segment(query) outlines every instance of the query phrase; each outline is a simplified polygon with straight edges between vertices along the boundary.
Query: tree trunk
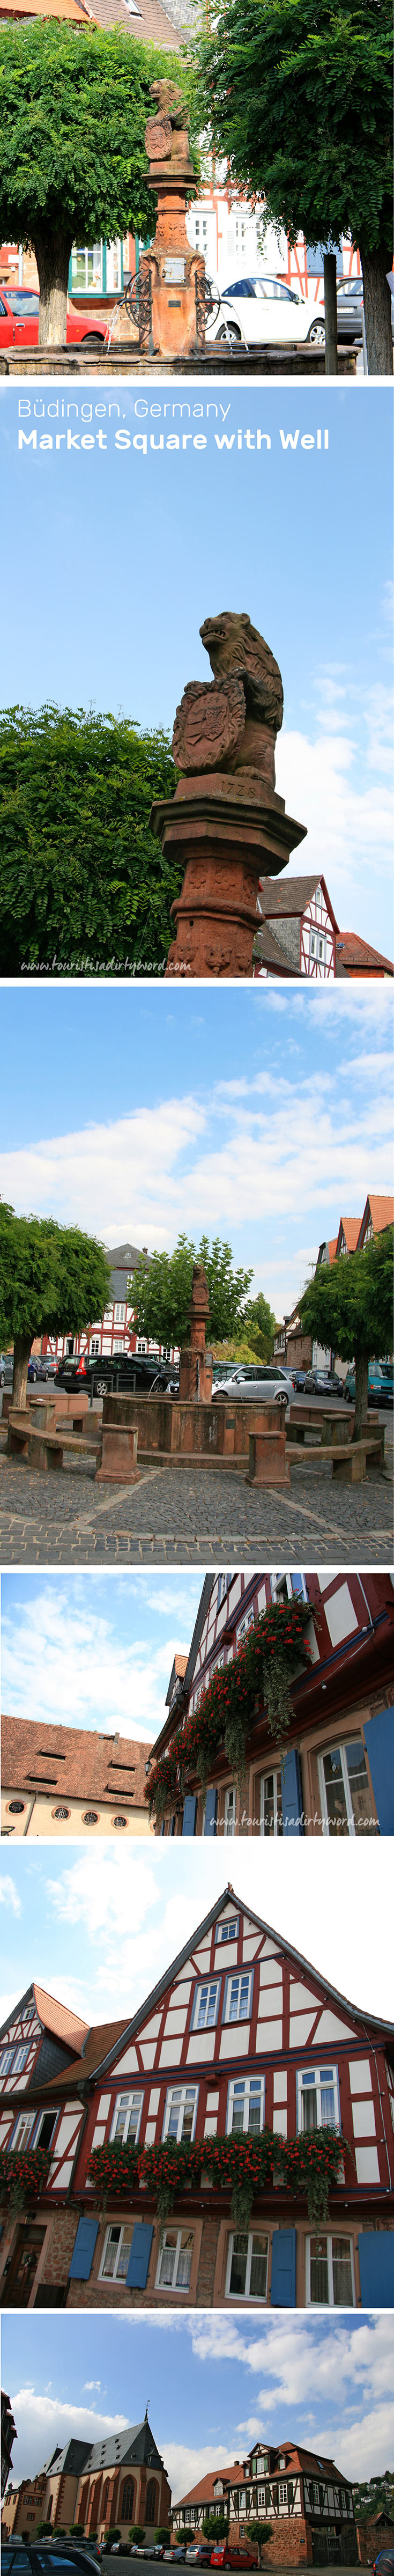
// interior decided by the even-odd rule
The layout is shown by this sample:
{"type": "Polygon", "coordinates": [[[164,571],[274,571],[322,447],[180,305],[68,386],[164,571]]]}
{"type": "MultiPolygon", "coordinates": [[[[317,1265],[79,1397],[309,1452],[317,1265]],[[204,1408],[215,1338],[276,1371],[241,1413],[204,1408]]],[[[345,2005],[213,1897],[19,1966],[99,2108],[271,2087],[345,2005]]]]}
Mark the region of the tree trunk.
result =
{"type": "Polygon", "coordinates": [[[27,1379],[27,1371],[30,1355],[32,1338],[31,1334],[15,1334],[14,1341],[13,1399],[13,1405],[23,1409],[26,1409],[27,1379]]]}
{"type": "Polygon", "coordinates": [[[40,296],[39,325],[39,346],[66,346],[67,301],[69,266],[72,249],[72,233],[70,229],[48,225],[35,229],[34,246],[39,276],[40,296]]]}
{"type": "Polygon", "coordinates": [[[335,254],[324,252],[324,291],[325,313],[325,375],[338,374],[337,321],[337,295],[336,258],[335,254]]]}
{"type": "Polygon", "coordinates": [[[368,1358],[365,1352],[361,1352],[355,1361],[355,1418],[353,1436],[354,1440],[362,1436],[366,1429],[368,1405],[368,1358]]]}
{"type": "Polygon", "coordinates": [[[386,275],[386,254],[384,250],[369,253],[360,247],[364,293],[364,311],[368,370],[369,374],[393,376],[393,354],[391,294],[386,275]]]}

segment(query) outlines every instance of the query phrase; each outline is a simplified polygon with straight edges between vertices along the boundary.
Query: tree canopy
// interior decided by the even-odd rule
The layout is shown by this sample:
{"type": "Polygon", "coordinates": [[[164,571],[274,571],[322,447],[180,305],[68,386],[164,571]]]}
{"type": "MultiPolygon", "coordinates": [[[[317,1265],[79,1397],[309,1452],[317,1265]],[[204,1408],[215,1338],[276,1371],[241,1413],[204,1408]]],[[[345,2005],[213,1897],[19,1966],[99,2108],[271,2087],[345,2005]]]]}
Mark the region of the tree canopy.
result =
{"type": "MultiPolygon", "coordinates": [[[[74,241],[112,240],[130,230],[144,236],[152,230],[152,196],[147,187],[148,164],[143,135],[148,113],[152,113],[151,80],[161,74],[168,77],[168,53],[142,45],[115,25],[105,32],[93,24],[72,25],[39,18],[26,25],[0,29],[0,239],[34,244],[40,282],[40,339],[64,340],[69,259],[74,241]]],[[[177,79],[183,76],[177,60],[177,79]]]]}
{"type": "Polygon", "coordinates": [[[110,1288],[110,1265],[101,1243],[75,1226],[61,1227],[52,1217],[18,1216],[9,1204],[0,1202],[0,1341],[14,1340],[14,1400],[18,1405],[25,1402],[28,1359],[33,1339],[39,1334],[76,1333],[102,1317],[108,1300],[110,1288]]]}
{"type": "Polygon", "coordinates": [[[209,121],[214,148],[228,159],[232,181],[265,198],[267,218],[295,239],[302,229],[308,244],[338,245],[344,233],[350,233],[362,259],[369,371],[392,373],[391,309],[385,272],[391,267],[393,243],[392,84],[392,29],[390,0],[220,0],[212,35],[200,41],[200,115],[209,121]]]}
{"type": "Polygon", "coordinates": [[[245,1320],[249,1340],[253,1345],[253,1350],[262,1361],[268,1363],[273,1353],[276,1319],[262,1291],[260,1291],[255,1299],[249,1303],[245,1311],[245,1320]]]}
{"type": "Polygon", "coordinates": [[[328,1347],[342,1360],[355,1363],[356,1395],[355,1435],[364,1427],[367,1413],[368,1363],[370,1358],[382,1356],[391,1351],[393,1324],[393,1228],[389,1227],[369,1241],[363,1250],[340,1258],[331,1267],[321,1265],[300,1299],[300,1312],[304,1329],[324,1347],[328,1347]]]}
{"type": "Polygon", "coordinates": [[[51,973],[85,974],[111,971],[161,974],[173,932],[169,908],[181,889],[183,871],[171,869],[148,825],[153,799],[173,796],[177,775],[165,732],[141,733],[131,720],[48,706],[36,712],[17,707],[0,714],[0,900],[2,973],[12,975],[46,966],[51,973]]]}
{"type": "Polygon", "coordinates": [[[187,1339],[187,1319],[191,1296],[193,1265],[197,1261],[204,1266],[209,1291],[210,1309],[209,1337],[211,1341],[221,1341],[236,1333],[237,1324],[242,1323],[245,1300],[253,1273],[240,1268],[234,1271],[231,1245],[216,1238],[210,1247],[208,1237],[203,1236],[198,1247],[182,1233],[172,1254],[154,1251],[148,1265],[143,1259],[133,1279],[133,1293],[137,1299],[138,1334],[161,1342],[166,1347],[181,1347],[187,1339]]]}

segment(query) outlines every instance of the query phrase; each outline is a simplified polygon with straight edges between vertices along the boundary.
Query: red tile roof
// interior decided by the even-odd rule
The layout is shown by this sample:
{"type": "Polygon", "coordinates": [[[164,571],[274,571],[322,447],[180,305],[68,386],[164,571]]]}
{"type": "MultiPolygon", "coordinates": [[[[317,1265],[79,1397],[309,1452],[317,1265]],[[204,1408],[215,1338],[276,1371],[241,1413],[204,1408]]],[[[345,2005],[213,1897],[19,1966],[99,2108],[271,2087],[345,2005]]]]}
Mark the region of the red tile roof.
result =
{"type": "Polygon", "coordinates": [[[144,1799],[145,1766],[152,1749],[152,1743],[88,1730],[46,1723],[5,1714],[1,1720],[2,1789],[23,1789],[29,1795],[41,1785],[45,1797],[62,1795],[62,1799],[95,1800],[102,1809],[126,1807],[128,1811],[141,1812],[146,1822],[146,1808],[144,1799]]]}
{"type": "Polygon", "coordinates": [[[344,972],[357,974],[367,973],[378,976],[385,974],[394,975],[394,964],[384,955],[355,933],[341,933],[337,937],[336,945],[337,961],[344,972]]]}
{"type": "Polygon", "coordinates": [[[362,1227],[369,1208],[374,1234],[378,1233],[394,1223],[394,1196],[386,1195],[369,1194],[361,1225],[362,1227]]]}
{"type": "Polygon", "coordinates": [[[182,2497],[173,2509],[178,2512],[180,2508],[186,2505],[215,2501],[214,2491],[218,2480],[222,2480],[224,2484],[240,2484],[244,2483],[245,2472],[243,2462],[239,2461],[231,2465],[226,2463],[224,2467],[220,2466],[208,2473],[182,2497]]]}
{"type": "Polygon", "coordinates": [[[355,1251],[359,1237],[361,1220],[357,1219],[347,1219],[342,1218],[338,1229],[337,1244],[339,1241],[339,1237],[341,1230],[343,1233],[348,1252],[355,1251]]]}
{"type": "MultiPolygon", "coordinates": [[[[64,2006],[45,1991],[34,1980],[33,1989],[38,2017],[45,2029],[49,2031],[67,2046],[72,2046],[80,2059],[84,2043],[87,2039],[89,2026],[79,2017],[74,2014],[68,2006],[64,2006]]],[[[63,2072],[61,2082],[65,2081],[63,2072]]]]}

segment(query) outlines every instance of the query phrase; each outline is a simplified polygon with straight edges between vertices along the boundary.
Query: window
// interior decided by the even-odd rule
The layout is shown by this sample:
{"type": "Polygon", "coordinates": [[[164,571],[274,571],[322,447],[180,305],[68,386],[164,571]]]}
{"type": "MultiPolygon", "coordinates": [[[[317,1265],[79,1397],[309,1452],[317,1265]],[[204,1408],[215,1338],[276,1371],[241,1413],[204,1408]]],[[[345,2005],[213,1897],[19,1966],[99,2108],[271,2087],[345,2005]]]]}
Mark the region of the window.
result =
{"type": "Polygon", "coordinates": [[[65,1821],[69,1819],[71,1810],[67,1807],[58,1807],[52,1811],[52,1820],[65,1821]]]}
{"type": "Polygon", "coordinates": [[[164,2233],[163,2241],[160,2251],[156,2282],[157,2288],[184,2291],[189,2289],[194,2234],[185,2229],[167,2227],[164,2233]]]}
{"type": "Polygon", "coordinates": [[[19,2046],[14,2053],[13,2062],[13,2073],[15,2074],[23,2070],[27,2062],[29,2055],[29,2042],[28,2044],[19,2046]]]}
{"type": "Polygon", "coordinates": [[[246,2077],[242,2079],[234,2079],[229,2083],[227,2114],[227,2135],[260,2133],[264,2123],[264,2077],[246,2077]]]}
{"type": "Polygon", "coordinates": [[[254,1623],[254,1613],[253,1604],[244,1615],[237,1627],[236,1632],[236,1643],[237,1649],[254,1623]]]}
{"type": "Polygon", "coordinates": [[[250,2019],[253,1988],[253,1970],[245,1973],[241,1973],[227,1977],[225,1990],[224,2013],[223,2017],[226,2023],[246,2022],[250,2019]]]}
{"type": "Polygon", "coordinates": [[[278,2500],[280,2506],[287,2505],[287,2482],[279,2479],[278,2486],[278,2500]]]}
{"type": "Polygon", "coordinates": [[[40,2115],[34,2131],[34,2149],[38,2146],[42,2149],[49,2150],[57,2123],[58,2111],[51,2110],[40,2115]]]}
{"type": "Polygon", "coordinates": [[[265,1837],[281,1837],[283,1833],[282,1790],[282,1775],[280,1769],[262,1777],[260,1784],[260,1832],[265,1837]]]}
{"type": "Polygon", "coordinates": [[[247,2235],[242,2233],[235,2233],[230,2236],[226,2280],[226,2296],[265,2300],[267,2291],[268,2247],[268,2237],[259,2232],[247,2235]]]}
{"type": "Polygon", "coordinates": [[[134,2219],[127,2226],[113,2225],[107,2229],[102,2260],[100,2268],[100,2278],[125,2280],[130,2257],[134,2226],[134,2219]]]}
{"type": "Polygon", "coordinates": [[[309,948],[310,959],[325,964],[326,960],[326,950],[327,946],[326,939],[323,933],[317,930],[311,930],[309,948]]]}
{"type": "Polygon", "coordinates": [[[192,2030],[204,2030],[214,2026],[217,2019],[218,2004],[220,1988],[220,1979],[214,1981],[207,1981],[197,1987],[194,2001],[192,2017],[192,2030]]]}
{"type": "Polygon", "coordinates": [[[91,1337],[90,1344],[90,1355],[95,1356],[99,1355],[101,1346],[100,1341],[100,1335],[95,1335],[91,1337]]]}
{"type": "Polygon", "coordinates": [[[169,2088],[166,2103],[162,2138],[173,2137],[179,2142],[182,2138],[191,2140],[194,2135],[199,2087],[183,2085],[169,2088]]]}
{"type": "Polygon", "coordinates": [[[366,1761],[361,1738],[356,1738],[345,1744],[337,1744],[318,1758],[320,1793],[323,1826],[329,1835],[342,1832],[354,1836],[373,1817],[366,1761]]]}
{"type": "Polygon", "coordinates": [[[124,1829],[127,1825],[127,1817],[121,1814],[118,1814],[111,1819],[114,1830],[124,1829]]]}
{"type": "Polygon", "coordinates": [[[13,2152],[20,2151],[27,2146],[31,2139],[34,2122],[34,2113],[21,2115],[18,2121],[15,2129],[7,2143],[11,2148],[13,2152]]]}
{"type": "Polygon", "coordinates": [[[102,292],[102,248],[101,243],[96,243],[88,249],[84,246],[73,246],[72,257],[72,292],[84,293],[89,289],[102,292]]]}
{"type": "MultiPolygon", "coordinates": [[[[127,2521],[133,2516],[134,2506],[135,2482],[130,2478],[124,2483],[121,2501],[120,2514],[121,2521],[127,2521]]],[[[104,2490],[101,2512],[103,2518],[105,2518],[107,2509],[108,2499],[109,2483],[104,2490]]]]}
{"type": "Polygon", "coordinates": [[[354,2286],[353,2247],[351,2238],[347,2236],[326,2235],[307,2238],[306,2251],[306,2304],[352,2307],[355,2303],[354,2286]]]}
{"type": "Polygon", "coordinates": [[[231,1572],[220,1574],[218,1579],[217,1602],[217,1610],[218,1610],[227,1594],[230,1586],[234,1578],[231,1572]]]}
{"type": "Polygon", "coordinates": [[[110,2136],[110,2142],[118,2141],[125,2143],[127,2139],[137,2140],[139,2132],[143,2100],[143,2093],[134,2091],[121,2094],[116,2099],[110,2136]]]}
{"type": "Polygon", "coordinates": [[[236,1789],[234,1784],[231,1788],[226,1789],[225,1796],[224,1823],[224,1832],[225,1836],[232,1836],[235,1832],[236,1808],[236,1789]]]}
{"type": "Polygon", "coordinates": [[[25,1802],[18,1800],[9,1801],[8,1808],[8,1812],[13,1815],[18,1815],[23,1813],[25,1809],[25,1802]]]}
{"type": "Polygon", "coordinates": [[[126,1307],[125,1303],[115,1303],[114,1310],[114,1320],[115,1324],[124,1324],[126,1317],[126,1307]]]}
{"type": "Polygon", "coordinates": [[[13,2064],[14,2054],[14,2048],[8,2045],[3,2048],[0,2057],[0,2075],[7,2075],[11,2070],[13,2064]]]}
{"type": "Polygon", "coordinates": [[[333,2067],[324,2067],[320,2069],[306,2069],[297,2073],[297,2124],[299,2132],[311,2131],[325,2125],[340,2128],[339,2090],[337,2069],[333,2067]]]}
{"type": "Polygon", "coordinates": [[[145,2516],[147,2525],[151,2525],[155,2522],[156,2514],[157,2488],[155,2480],[150,2480],[147,2485],[146,2496],[145,2516]]]}
{"type": "Polygon", "coordinates": [[[215,1936],[215,1946],[219,1944],[235,1941],[238,1937],[239,1929],[239,1918],[237,1917],[223,1922],[218,1925],[215,1936]]]}
{"type": "Polygon", "coordinates": [[[308,1595],[305,1577],[301,1571],[293,1571],[289,1573],[284,1570],[271,1571],[271,1590],[273,1600],[290,1599],[297,1596],[307,1601],[308,1595]]]}
{"type": "Polygon", "coordinates": [[[99,1822],[99,1815],[94,1811],[86,1811],[82,1817],[82,1823],[88,1827],[94,1826],[99,1822]]]}

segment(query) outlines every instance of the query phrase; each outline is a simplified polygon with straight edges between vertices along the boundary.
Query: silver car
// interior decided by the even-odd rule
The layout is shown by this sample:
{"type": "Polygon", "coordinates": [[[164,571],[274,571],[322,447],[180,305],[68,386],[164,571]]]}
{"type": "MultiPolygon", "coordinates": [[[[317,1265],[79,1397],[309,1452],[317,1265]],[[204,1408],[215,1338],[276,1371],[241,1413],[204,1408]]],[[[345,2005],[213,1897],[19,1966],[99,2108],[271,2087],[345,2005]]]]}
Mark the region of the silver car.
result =
{"type": "Polygon", "coordinates": [[[282,1370],[274,1367],[245,1364],[236,1368],[233,1372],[229,1371],[228,1378],[215,1387],[215,1401],[227,1397],[259,1403],[265,1402],[287,1407],[293,1395],[293,1381],[289,1374],[282,1370]]]}

